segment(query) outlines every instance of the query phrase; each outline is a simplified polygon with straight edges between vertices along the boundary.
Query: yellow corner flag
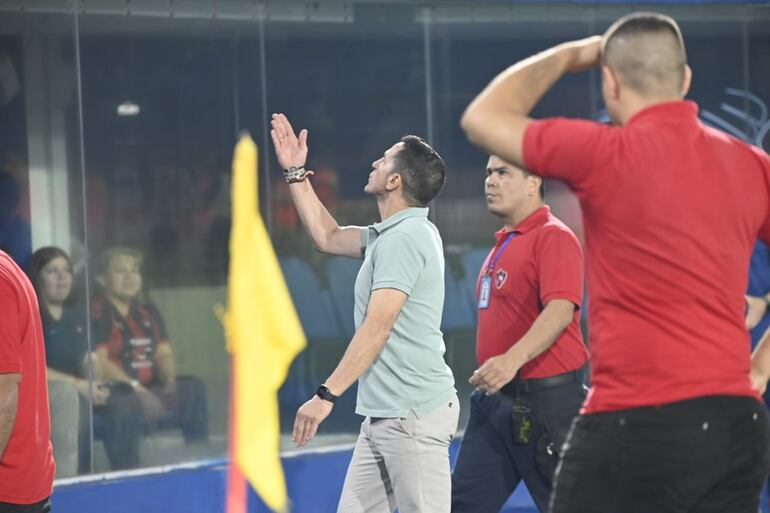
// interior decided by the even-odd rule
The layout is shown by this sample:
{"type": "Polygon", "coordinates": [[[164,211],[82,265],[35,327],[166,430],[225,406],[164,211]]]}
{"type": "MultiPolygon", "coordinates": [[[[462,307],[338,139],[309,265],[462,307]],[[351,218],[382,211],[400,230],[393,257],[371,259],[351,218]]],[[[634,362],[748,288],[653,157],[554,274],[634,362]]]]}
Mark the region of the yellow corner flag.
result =
{"type": "Polygon", "coordinates": [[[233,485],[244,490],[241,475],[245,477],[270,509],[281,512],[288,510],[287,494],[279,453],[280,430],[277,391],[286,379],[289,366],[295,357],[306,345],[304,334],[266,230],[259,214],[257,188],[257,148],[250,136],[243,135],[235,148],[232,184],[232,218],[227,311],[223,319],[229,350],[232,354],[230,476],[241,483],[231,483],[228,492],[228,513],[245,510],[245,491],[236,492],[241,498],[232,497],[233,485]]]}

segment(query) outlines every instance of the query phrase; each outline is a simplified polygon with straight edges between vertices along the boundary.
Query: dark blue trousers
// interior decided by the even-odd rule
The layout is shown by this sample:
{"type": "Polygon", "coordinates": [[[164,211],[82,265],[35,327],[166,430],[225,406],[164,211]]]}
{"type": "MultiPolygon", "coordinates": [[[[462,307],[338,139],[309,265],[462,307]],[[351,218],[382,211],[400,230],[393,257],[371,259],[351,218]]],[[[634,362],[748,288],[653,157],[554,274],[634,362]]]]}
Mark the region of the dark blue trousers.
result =
{"type": "Polygon", "coordinates": [[[452,476],[452,513],[497,513],[521,481],[525,483],[540,512],[547,513],[553,477],[562,444],[585,396],[584,385],[574,382],[568,384],[524,394],[517,398],[529,404],[531,409],[529,439],[526,444],[514,441],[513,400],[499,393],[489,396],[477,391],[471,395],[470,416],[452,476]]]}

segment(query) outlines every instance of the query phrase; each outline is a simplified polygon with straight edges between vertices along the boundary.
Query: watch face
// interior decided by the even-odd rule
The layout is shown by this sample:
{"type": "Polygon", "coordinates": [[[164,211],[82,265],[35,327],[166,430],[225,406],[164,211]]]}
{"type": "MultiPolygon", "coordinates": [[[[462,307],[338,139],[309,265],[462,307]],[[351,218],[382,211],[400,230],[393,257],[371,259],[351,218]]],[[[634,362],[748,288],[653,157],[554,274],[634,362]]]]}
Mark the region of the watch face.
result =
{"type": "Polygon", "coordinates": [[[328,388],[322,385],[318,388],[317,393],[317,395],[322,399],[332,402],[334,402],[336,398],[333,395],[328,388]]]}

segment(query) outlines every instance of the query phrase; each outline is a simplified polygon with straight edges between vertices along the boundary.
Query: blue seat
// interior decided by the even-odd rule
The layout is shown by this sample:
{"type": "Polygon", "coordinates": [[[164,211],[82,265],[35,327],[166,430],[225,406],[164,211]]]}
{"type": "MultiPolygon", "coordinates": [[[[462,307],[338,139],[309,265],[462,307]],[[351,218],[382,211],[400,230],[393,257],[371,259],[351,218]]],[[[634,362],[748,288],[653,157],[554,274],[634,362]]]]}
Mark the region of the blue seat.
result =
{"type": "Polygon", "coordinates": [[[318,279],[308,264],[299,258],[294,257],[280,258],[280,265],[304,330],[308,340],[322,340],[343,338],[344,334],[334,310],[330,290],[321,287],[318,279]]]}
{"type": "Polygon", "coordinates": [[[476,317],[477,298],[476,297],[476,286],[478,277],[482,266],[489,252],[489,248],[477,248],[465,252],[460,256],[464,272],[463,287],[473,308],[474,318],[476,317]]]}
{"type": "Polygon", "coordinates": [[[466,292],[454,275],[449,265],[446,265],[445,272],[445,295],[442,319],[442,331],[446,332],[449,331],[472,329],[475,325],[475,320],[472,306],[466,292]]]}
{"type": "Polygon", "coordinates": [[[306,262],[296,257],[279,258],[279,263],[308,342],[308,347],[296,359],[291,368],[286,381],[279,394],[282,404],[287,408],[292,409],[306,400],[312,393],[320,382],[327,377],[332,363],[326,362],[325,357],[326,353],[334,353],[329,349],[336,349],[335,344],[344,344],[346,339],[335,312],[329,288],[323,288],[314,272],[306,262]]]}
{"type": "Polygon", "coordinates": [[[340,257],[329,259],[327,270],[329,280],[329,284],[333,305],[341,322],[343,330],[348,337],[352,337],[355,331],[354,320],[354,287],[356,278],[362,263],[362,260],[340,257]]]}

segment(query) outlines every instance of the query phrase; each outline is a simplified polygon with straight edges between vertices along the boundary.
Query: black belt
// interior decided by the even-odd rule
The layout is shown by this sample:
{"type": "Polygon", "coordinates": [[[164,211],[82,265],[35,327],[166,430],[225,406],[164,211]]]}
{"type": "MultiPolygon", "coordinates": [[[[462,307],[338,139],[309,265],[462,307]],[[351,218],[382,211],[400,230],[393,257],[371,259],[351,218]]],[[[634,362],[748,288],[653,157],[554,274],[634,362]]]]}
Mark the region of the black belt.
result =
{"type": "Polygon", "coordinates": [[[582,368],[565,373],[553,376],[543,378],[521,379],[517,377],[505,385],[500,389],[500,393],[506,396],[513,398],[525,393],[529,393],[551,388],[557,387],[572,383],[583,383],[583,372],[582,368]]]}

